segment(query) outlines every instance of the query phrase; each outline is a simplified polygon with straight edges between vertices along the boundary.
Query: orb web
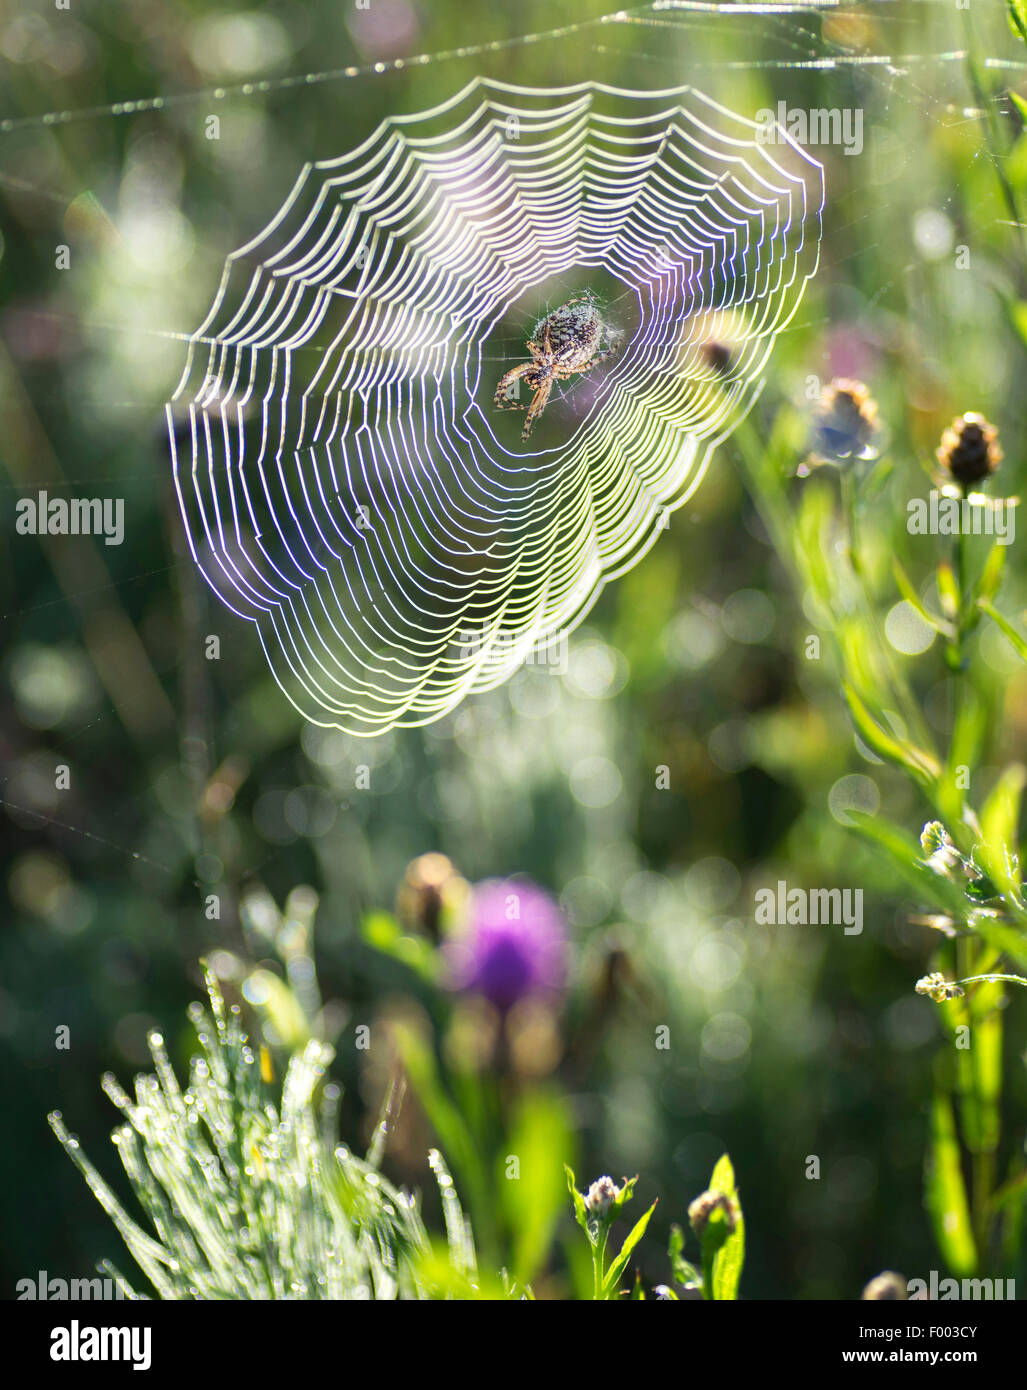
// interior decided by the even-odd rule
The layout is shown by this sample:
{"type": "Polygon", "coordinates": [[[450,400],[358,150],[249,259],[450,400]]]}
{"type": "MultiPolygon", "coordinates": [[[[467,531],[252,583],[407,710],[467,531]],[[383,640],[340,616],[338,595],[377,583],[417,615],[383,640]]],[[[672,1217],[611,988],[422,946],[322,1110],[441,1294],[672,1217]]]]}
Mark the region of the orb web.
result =
{"type": "Polygon", "coordinates": [[[550,648],[582,621],[604,584],[637,563],[698,486],[713,449],[750,409],[777,334],[790,322],[816,264],[823,199],[822,167],[785,137],[762,142],[755,126],[691,88],[635,93],[593,83],[538,91],[479,79],[433,111],[391,118],[348,155],[306,167],[268,228],[229,257],[210,314],[189,342],[183,375],[168,411],[176,488],[194,560],[226,607],[255,624],[272,673],[305,718],[363,736],[434,721],[469,695],[497,686],[530,655],[550,648]],[[551,311],[584,293],[595,298],[611,353],[557,387],[527,442],[521,439],[523,413],[495,409],[493,397],[502,374],[528,358],[527,340],[551,311]]]}

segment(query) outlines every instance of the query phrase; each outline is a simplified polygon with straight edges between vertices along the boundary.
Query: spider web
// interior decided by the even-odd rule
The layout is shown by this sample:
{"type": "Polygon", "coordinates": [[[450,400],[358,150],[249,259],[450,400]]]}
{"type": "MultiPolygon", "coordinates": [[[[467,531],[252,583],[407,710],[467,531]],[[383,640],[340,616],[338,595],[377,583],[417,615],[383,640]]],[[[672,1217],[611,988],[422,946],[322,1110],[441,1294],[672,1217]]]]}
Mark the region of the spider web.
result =
{"type": "MultiPolygon", "coordinates": [[[[451,96],[434,107],[417,106],[404,87],[391,120],[362,141],[325,135],[325,119],[311,121],[313,159],[262,233],[232,255],[211,312],[200,330],[150,329],[187,342],[187,362],[170,409],[179,496],[196,562],[228,608],[254,622],[280,685],[308,718],[363,733],[434,720],[469,693],[498,684],[531,652],[559,640],[585,616],[603,584],[637,562],[698,484],[713,449],[749,407],[816,262],[821,190],[819,159],[828,155],[827,267],[853,254],[853,189],[894,191],[917,167],[917,130],[966,130],[993,113],[987,98],[967,104],[965,19],[945,0],[883,0],[857,7],[829,3],[720,5],[670,0],[430,53],[87,107],[9,114],[0,133],[15,151],[37,131],[199,110],[301,102],[311,115],[333,105],[334,94],[443,68],[451,96]],[[493,388],[544,314],[583,290],[595,292],[624,349],[554,398],[527,446],[519,443],[520,418],[491,410],[493,388]],[[858,106],[886,139],[860,163],[797,141],[762,146],[754,138],[753,80],[761,83],[766,107],[858,106]],[[711,366],[710,343],[729,344],[728,373],[711,366]],[[512,61],[533,84],[503,81],[512,61]],[[569,79],[563,87],[544,82],[556,68],[569,79]]],[[[981,69],[1017,82],[1026,68],[998,13],[987,17],[981,69]]],[[[285,193],[267,186],[268,211],[244,220],[259,228],[285,193]]]]}
{"type": "Polygon", "coordinates": [[[176,399],[189,401],[185,426],[171,410],[177,485],[197,563],[227,605],[256,623],[275,677],[307,718],[363,734],[436,719],[470,692],[496,686],[535,648],[548,646],[581,621],[603,583],[634,565],[655,540],[661,522],[693,493],[715,444],[747,408],[777,332],[793,315],[816,259],[822,191],[819,165],[791,144],[760,146],[751,126],[697,91],[625,92],[594,84],[548,92],[477,80],[445,104],[416,116],[391,119],[352,153],[307,169],[266,231],[232,256],[210,315],[198,331],[176,399]],[[571,299],[584,278],[614,283],[625,321],[623,351],[591,375],[567,420],[550,419],[526,448],[489,407],[497,381],[484,362],[513,306],[571,299]]]}

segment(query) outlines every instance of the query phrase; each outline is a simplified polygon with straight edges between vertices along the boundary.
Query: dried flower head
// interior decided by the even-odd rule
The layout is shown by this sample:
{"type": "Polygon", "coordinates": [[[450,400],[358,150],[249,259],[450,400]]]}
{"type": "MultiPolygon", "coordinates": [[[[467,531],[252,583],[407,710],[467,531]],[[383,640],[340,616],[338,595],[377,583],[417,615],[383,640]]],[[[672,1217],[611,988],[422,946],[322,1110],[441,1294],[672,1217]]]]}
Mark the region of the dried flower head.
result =
{"type": "Polygon", "coordinates": [[[964,996],[965,992],[957,983],[946,980],[940,972],[932,972],[919,980],[914,988],[918,994],[928,996],[936,1003],[964,996]]]}
{"type": "Polygon", "coordinates": [[[998,430],[980,414],[971,412],[956,418],[944,433],[936,455],[946,480],[953,481],[965,490],[988,477],[997,470],[1003,456],[998,440],[998,430]]]}
{"type": "Polygon", "coordinates": [[[822,394],[815,421],[814,449],[829,460],[841,461],[873,457],[872,442],[877,432],[877,406],[865,384],[855,380],[840,378],[832,380],[822,394]]]}
{"type": "Polygon", "coordinates": [[[600,1218],[605,1215],[613,1203],[620,1194],[621,1190],[609,1176],[602,1176],[591,1184],[585,1198],[586,1209],[593,1215],[600,1218]]]}
{"type": "Polygon", "coordinates": [[[862,1291],[861,1299],[874,1301],[889,1300],[904,1300],[908,1299],[907,1281],[899,1274],[893,1271],[885,1271],[870,1280],[862,1291]]]}
{"type": "Polygon", "coordinates": [[[688,1209],[689,1221],[695,1234],[701,1237],[715,1210],[722,1210],[726,1218],[729,1231],[733,1232],[737,1223],[737,1206],[727,1194],[711,1190],[707,1190],[694,1199],[688,1209]]]}

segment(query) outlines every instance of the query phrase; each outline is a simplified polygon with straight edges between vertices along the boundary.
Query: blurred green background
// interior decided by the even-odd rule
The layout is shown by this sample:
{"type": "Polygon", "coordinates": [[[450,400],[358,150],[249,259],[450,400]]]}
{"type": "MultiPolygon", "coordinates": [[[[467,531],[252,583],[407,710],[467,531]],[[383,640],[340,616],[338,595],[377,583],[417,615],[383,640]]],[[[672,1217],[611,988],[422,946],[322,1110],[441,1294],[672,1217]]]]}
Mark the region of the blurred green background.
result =
{"type": "MultiPolygon", "coordinates": [[[[572,642],[565,676],[528,669],[429,728],[363,741],[303,724],[269,677],[254,631],[219,608],[189,563],[172,488],[162,409],[179,376],[185,335],[204,318],[226,255],[267,224],[305,161],[342,154],[390,114],[432,107],[480,72],[539,87],[598,77],[625,87],[694,84],[745,115],[777,105],[863,109],[865,150],[823,149],[828,195],[820,271],[776,353],[756,429],[778,399],[805,403],[809,377],[860,376],[874,391],[889,440],[894,544],[917,574],[930,559],[905,532],[905,498],[924,491],[923,469],[953,414],[980,409],[1002,429],[1005,492],[1021,484],[1025,353],[1005,321],[995,287],[1020,292],[1017,245],[962,61],[941,59],[967,42],[954,4],[868,5],[833,14],[723,15],[633,11],[634,21],[581,27],[602,5],[404,0],[239,7],[148,0],[58,9],[42,1],[0,11],[0,266],[2,585],[3,933],[0,939],[1,1291],[36,1271],[83,1276],[119,1242],[46,1127],[46,1111],[58,1106],[109,1177],[116,1172],[99,1075],[146,1066],[145,1032],[157,1023],[183,1056],[200,953],[241,944],[235,904],[246,885],[261,883],[280,901],[299,882],[321,893],[316,945],[322,989],[357,1023],[403,986],[403,974],[364,944],[357,926],[366,911],[390,907],[409,859],[439,849],[470,879],[524,872],[561,898],[576,941],[566,1074],[579,1134],[578,1179],[640,1172],[639,1198],[661,1197],[642,1262],[653,1283],[666,1278],[665,1237],[726,1147],[734,1160],[748,1225],[745,1297],[852,1297],[883,1266],[920,1276],[939,1265],[921,1199],[926,1104],[939,1031],[933,1004],[911,992],[935,944],[910,902],[842,824],[845,802],[876,805],[917,833],[927,813],[903,781],[857,749],[829,674],[803,654],[810,626],[747,499],[728,443],[693,499],[635,571],[608,589],[572,642]],[[15,499],[37,491],[126,498],[125,544],[15,536],[15,499]],[[754,926],[753,892],[777,882],[866,889],[865,932],[754,926]],[[812,70],[804,60],[855,52],[895,60],[812,70]],[[462,57],[455,50],[555,29],[572,32],[462,57]],[[275,78],[352,66],[358,75],[284,87],[275,78]],[[365,65],[420,53],[447,55],[378,74],[365,65]],[[356,763],[373,767],[373,794],[353,792],[356,763]],[[162,108],[123,112],[112,104],[159,95],[162,108]],[[222,921],[204,918],[204,893],[223,893],[222,921]],[[671,1051],[653,1052],[655,1025],[671,1027],[671,1051]],[[203,658],[208,632],[221,635],[221,661],[203,658]],[[71,768],[70,790],[54,790],[56,764],[71,768]],[[71,1027],[71,1050],[54,1049],[57,1026],[71,1027]],[[221,117],[220,141],[203,134],[210,113],[221,117]],[[55,269],[57,245],[70,246],[70,269],[55,269]],[[805,1178],[811,1154],[821,1157],[820,1181],[805,1178]]],[[[1015,756],[1027,730],[1024,670],[993,633],[982,644],[1010,738],[994,758],[1015,756]]],[[[344,1135],[366,1137],[380,1084],[342,1050],[344,1135]]],[[[1021,62],[997,2],[976,19],[979,54],[1021,62]]],[[[941,654],[912,655],[928,718],[944,719],[941,654]]],[[[1022,546],[1013,547],[1009,599],[1027,602],[1022,546]]],[[[1016,1136],[1027,1089],[1019,1066],[1007,1101],[1016,1136]]],[[[1014,1060],[1027,1034],[1016,998],[1006,1040],[1014,1060]]],[[[1025,80],[1014,66],[988,72],[989,95],[1025,80]]],[[[1000,140],[1010,118],[998,100],[988,104],[1000,140]]],[[[397,1177],[426,1185],[427,1169],[399,1165],[397,1177]]]]}

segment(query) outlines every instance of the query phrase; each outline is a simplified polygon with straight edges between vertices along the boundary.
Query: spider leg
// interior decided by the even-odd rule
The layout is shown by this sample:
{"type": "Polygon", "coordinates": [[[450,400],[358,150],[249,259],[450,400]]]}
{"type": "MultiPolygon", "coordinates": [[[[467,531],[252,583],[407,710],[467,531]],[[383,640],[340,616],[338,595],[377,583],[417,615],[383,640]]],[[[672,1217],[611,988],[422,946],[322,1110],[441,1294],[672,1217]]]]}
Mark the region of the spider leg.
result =
{"type": "Polygon", "coordinates": [[[536,420],[545,409],[553,384],[553,378],[549,377],[540,384],[536,391],[526,418],[522,435],[522,442],[527,440],[530,435],[536,420]]]}
{"type": "Polygon", "coordinates": [[[524,410],[524,405],[509,399],[509,393],[525,374],[534,368],[535,362],[521,364],[504,374],[497,385],[493,403],[496,408],[524,410]]]}

